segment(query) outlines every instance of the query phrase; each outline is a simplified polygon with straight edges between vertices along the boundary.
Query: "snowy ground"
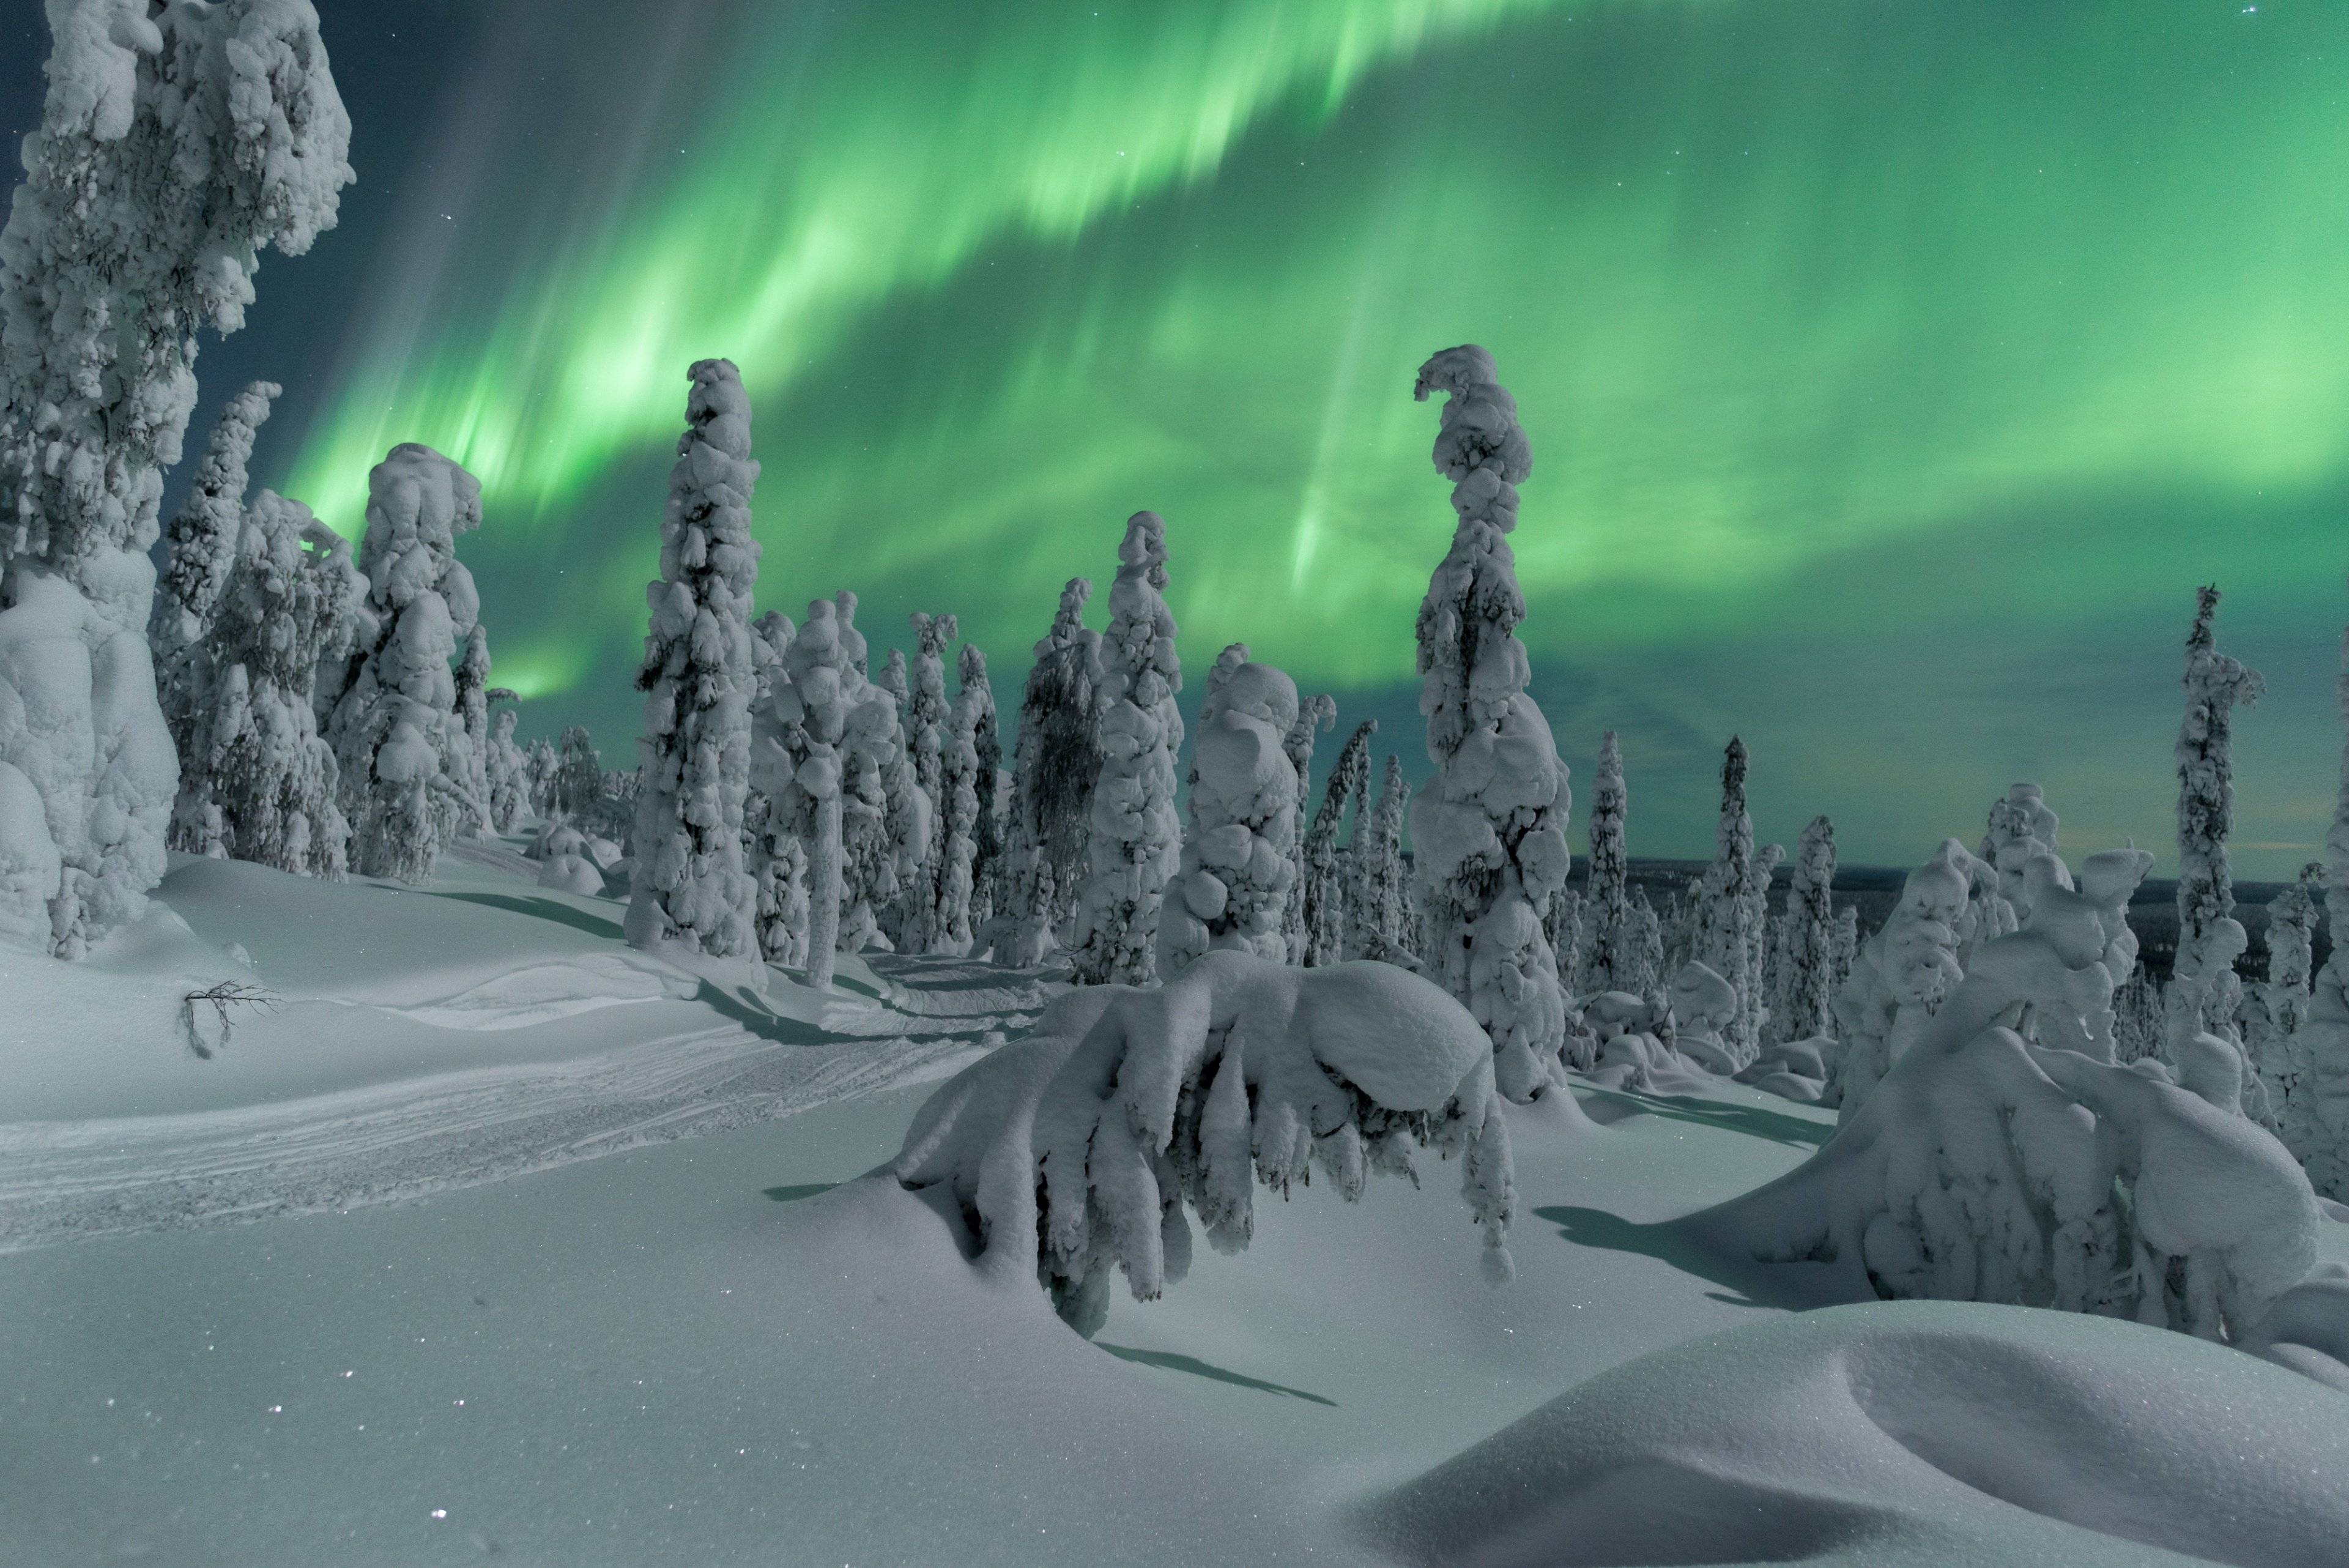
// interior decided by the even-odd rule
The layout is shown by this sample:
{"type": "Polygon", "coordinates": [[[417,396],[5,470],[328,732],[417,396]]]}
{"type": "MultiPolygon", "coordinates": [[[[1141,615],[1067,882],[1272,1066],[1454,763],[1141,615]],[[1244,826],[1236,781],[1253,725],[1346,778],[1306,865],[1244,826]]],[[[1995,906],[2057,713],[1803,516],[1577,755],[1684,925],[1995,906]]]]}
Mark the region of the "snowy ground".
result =
{"type": "Polygon", "coordinates": [[[2008,1309],[1877,1304],[1797,1315],[1833,1298],[1816,1264],[1767,1269],[1706,1255],[1663,1222],[1787,1169],[1824,1139],[1832,1116],[1726,1085],[1701,1097],[1585,1094],[1596,1128],[1540,1107],[1511,1113],[1522,1196],[1516,1283],[1489,1287],[1449,1168],[1342,1205],[1323,1187],[1260,1205],[1253,1250],[1231,1259],[1206,1251],[1161,1303],[1119,1302],[1091,1345],[1061,1325],[1036,1290],[985,1284],[926,1201],[865,1172],[887,1158],[928,1089],[1033,1014],[1042,989],[986,967],[883,961],[830,1002],[780,985],[761,1002],[629,955],[610,902],[542,893],[492,851],[418,892],[305,882],[237,865],[183,865],[163,892],[169,918],[70,979],[26,960],[0,975],[0,1563],[222,1564],[1017,1564],[1345,1563],[2039,1562],[2333,1562],[2349,1524],[2349,1400],[2250,1356],[2146,1328],[2008,1309]],[[232,941],[287,1002],[206,1060],[154,1026],[192,977],[237,972],[232,941]]]}

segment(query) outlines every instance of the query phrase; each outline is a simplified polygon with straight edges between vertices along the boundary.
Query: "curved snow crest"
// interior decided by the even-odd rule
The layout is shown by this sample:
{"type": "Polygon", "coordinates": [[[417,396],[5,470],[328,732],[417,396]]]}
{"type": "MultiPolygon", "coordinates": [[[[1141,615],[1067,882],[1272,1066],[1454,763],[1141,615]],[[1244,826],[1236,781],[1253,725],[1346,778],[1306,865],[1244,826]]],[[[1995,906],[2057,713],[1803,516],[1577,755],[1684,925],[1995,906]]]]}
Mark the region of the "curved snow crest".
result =
{"type": "Polygon", "coordinates": [[[2349,1402],[2244,1355],[2126,1324],[1964,1303],[1845,1305],[1768,1321],[1671,1347],[1601,1375],[1362,1510],[1359,1529],[1400,1563],[1502,1568],[1795,1560],[1897,1565],[1995,1562],[2133,1565],[2194,1559],[2276,1568],[2337,1563],[2349,1530],[2349,1402]]]}
{"type": "Polygon", "coordinates": [[[1485,1272],[1497,1282],[1514,1276],[1505,1238],[1515,1211],[1514,1170],[1485,1035],[1466,1010],[1431,983],[1389,965],[1360,961],[1305,971],[1236,951],[1209,952],[1161,989],[1093,986],[1055,999],[1031,1034],[962,1072],[921,1107],[891,1170],[907,1189],[946,1188],[979,1244],[981,1265],[1005,1278],[1038,1278],[1064,1319],[1088,1336],[1104,1322],[1112,1264],[1123,1269],[1136,1300],[1153,1300],[1187,1272],[1192,1241],[1186,1202],[1219,1251],[1243,1251],[1252,1234],[1254,1181],[1285,1192],[1318,1166],[1351,1201],[1372,1172],[1416,1177],[1409,1153],[1413,1143],[1463,1155],[1463,1195],[1485,1233],[1485,1272]]]}

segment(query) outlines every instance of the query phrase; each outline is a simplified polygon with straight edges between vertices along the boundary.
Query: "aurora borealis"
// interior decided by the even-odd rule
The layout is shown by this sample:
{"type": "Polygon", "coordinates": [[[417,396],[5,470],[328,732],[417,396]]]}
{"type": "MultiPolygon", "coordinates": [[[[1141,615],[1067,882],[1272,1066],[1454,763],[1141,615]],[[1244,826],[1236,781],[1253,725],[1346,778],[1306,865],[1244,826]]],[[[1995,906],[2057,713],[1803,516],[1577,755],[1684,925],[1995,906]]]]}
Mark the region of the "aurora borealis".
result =
{"type": "Polygon", "coordinates": [[[952,610],[991,657],[1006,710],[1065,576],[1109,576],[1122,519],[1145,505],[1168,518],[1174,607],[1195,668],[1233,639],[1387,725],[1380,740],[1423,773],[1410,692],[1413,614],[1452,524],[1410,379],[1427,351],[1465,340],[1491,348],[1536,444],[1517,545],[1537,685],[1580,787],[1604,727],[1623,732],[1636,855],[1708,853],[1714,753],[1733,729],[1752,745],[1758,834],[1788,842],[1815,810],[1834,815],[1847,859],[1912,863],[2021,777],[2044,782],[2071,846],[2168,842],[2179,648],[2199,580],[2227,589],[2221,639],[2269,676],[2271,696],[2240,723],[2239,866],[2273,877],[2313,853],[2338,753],[2329,699],[2349,560],[2349,228],[2339,170],[2349,135],[2349,9],[2329,5],[2063,0],[867,0],[855,4],[489,1],[476,16],[420,4],[396,24],[322,6],[373,210],[300,261],[265,265],[252,331],[200,360],[208,421],[236,366],[289,384],[259,469],[346,532],[357,528],[367,466],[398,440],[434,443],[484,479],[487,524],[463,549],[481,583],[500,680],[526,692],[525,734],[586,721],[616,759],[636,723],[628,681],[689,360],[730,356],[755,400],[763,605],[855,587],[876,645],[900,639],[906,609],[952,610]],[[429,74],[370,88],[380,32],[446,29],[429,74]]]}

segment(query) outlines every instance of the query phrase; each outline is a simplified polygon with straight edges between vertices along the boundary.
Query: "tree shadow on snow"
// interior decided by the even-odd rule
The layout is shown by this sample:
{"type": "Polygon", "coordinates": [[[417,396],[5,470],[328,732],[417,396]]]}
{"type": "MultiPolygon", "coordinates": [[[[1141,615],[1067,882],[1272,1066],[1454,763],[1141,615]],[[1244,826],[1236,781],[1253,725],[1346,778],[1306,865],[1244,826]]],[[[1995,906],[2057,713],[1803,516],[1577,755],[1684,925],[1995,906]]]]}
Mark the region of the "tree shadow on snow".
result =
{"type": "Polygon", "coordinates": [[[831,1190],[841,1184],[828,1182],[765,1188],[761,1190],[762,1196],[778,1202],[789,1203],[813,1197],[831,1190]]]}
{"type": "Polygon", "coordinates": [[[1640,1254],[1658,1260],[1679,1272],[1720,1285],[1723,1290],[1704,1293],[1709,1299],[1737,1306],[1800,1310],[1850,1299],[1829,1284],[1823,1263],[1767,1263],[1723,1256],[1686,1232],[1678,1220],[1642,1224],[1603,1210],[1574,1206],[1553,1206],[1533,1210],[1534,1217],[1558,1226],[1558,1237],[1584,1248],[1640,1254]]]}
{"type": "Polygon", "coordinates": [[[1751,1136],[1789,1147],[1814,1148],[1823,1146],[1836,1131],[1835,1125],[1816,1123],[1762,1107],[1722,1102],[1691,1096],[1664,1096],[1578,1083],[1575,1087],[1585,1096],[1583,1108],[1591,1119],[1606,1126],[1640,1115],[1653,1115],[1751,1136]]]}
{"type": "Polygon", "coordinates": [[[705,979],[700,981],[693,999],[761,1040],[779,1044],[811,1045],[825,1043],[826,1037],[817,1027],[759,1008],[730,991],[705,979]]]}
{"type": "Polygon", "coordinates": [[[1185,1355],[1122,1346],[1096,1341],[1095,1346],[1128,1362],[1187,1374],[1238,1386],[1293,1397],[1335,1409],[1338,1402],[1309,1392],[1226,1370],[1185,1355]]]}
{"type": "Polygon", "coordinates": [[[552,921],[599,938],[616,940],[624,936],[620,923],[551,898],[492,893],[407,889],[410,891],[425,891],[425,896],[472,904],[552,921]]]}

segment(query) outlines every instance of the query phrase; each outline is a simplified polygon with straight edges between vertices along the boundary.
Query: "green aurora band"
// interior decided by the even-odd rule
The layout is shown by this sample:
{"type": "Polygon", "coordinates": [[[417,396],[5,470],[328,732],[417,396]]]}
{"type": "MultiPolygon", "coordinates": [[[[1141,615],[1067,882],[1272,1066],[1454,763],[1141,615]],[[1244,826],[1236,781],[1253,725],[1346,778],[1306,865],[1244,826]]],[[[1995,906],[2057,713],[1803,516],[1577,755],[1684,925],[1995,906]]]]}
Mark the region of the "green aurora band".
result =
{"type": "Polygon", "coordinates": [[[2309,857],[2329,797],[2328,686],[2349,542],[2349,223],[2339,171],[2349,136],[2349,6],[2163,0],[883,0],[840,15],[783,5],[708,6],[698,29],[656,25],[661,7],[546,47],[560,99],[439,161],[429,233],[377,263],[341,362],[282,487],[356,531],[367,467],[398,440],[435,444],[483,478],[489,523],[465,550],[482,583],[501,680],[620,747],[667,466],[692,358],[723,353],[740,364],[758,415],[763,600],[796,615],[810,596],[855,587],[876,641],[895,638],[906,607],[957,610],[1009,695],[1067,575],[1108,578],[1121,519],[1141,505],[1166,514],[1187,661],[1233,641],[1388,716],[1385,740],[1423,772],[1409,718],[1413,614],[1451,525],[1410,378],[1428,350],[1468,339],[1492,348],[1536,443],[1517,548],[1541,696],[1572,762],[1624,731],[1640,853],[1707,851],[1711,755],[1733,727],[1755,747],[1760,832],[1786,840],[1814,809],[1837,815],[1847,857],[1912,862],[2017,777],[2043,777],[2075,845],[2165,838],[2178,649],[2197,580],[2228,588],[2221,635],[2271,675],[2274,696],[2243,724],[2242,865],[2275,876],[2309,857]]]}

